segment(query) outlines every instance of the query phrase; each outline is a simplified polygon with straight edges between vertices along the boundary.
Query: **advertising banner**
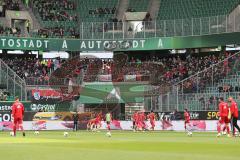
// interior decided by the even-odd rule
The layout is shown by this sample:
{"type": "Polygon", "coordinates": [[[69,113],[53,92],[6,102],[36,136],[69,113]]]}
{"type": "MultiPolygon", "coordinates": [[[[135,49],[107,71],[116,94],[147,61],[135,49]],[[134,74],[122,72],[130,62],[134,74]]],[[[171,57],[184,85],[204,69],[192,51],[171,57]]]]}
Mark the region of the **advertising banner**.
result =
{"type": "Polygon", "coordinates": [[[127,82],[132,81],[136,81],[136,75],[125,75],[124,77],[124,81],[127,82]]]}
{"type": "MultiPolygon", "coordinates": [[[[72,112],[68,111],[61,111],[56,109],[56,105],[54,104],[38,104],[32,103],[27,106],[25,110],[26,110],[24,116],[24,121],[31,121],[35,119],[38,120],[51,120],[49,121],[56,120],[71,121],[72,119],[72,112]]],[[[218,112],[214,111],[192,111],[190,112],[191,120],[218,120],[218,112]]],[[[154,114],[156,114],[156,119],[159,120],[173,121],[182,120],[184,119],[183,114],[183,112],[177,112],[179,113],[175,114],[172,112],[159,112],[154,114]]],[[[6,106],[1,108],[0,113],[0,119],[3,121],[11,121],[11,106],[6,106]]],[[[90,116],[91,117],[89,112],[84,112],[86,113],[80,113],[81,118],[88,120],[90,116]]],[[[146,114],[148,114],[147,111],[146,114]]]]}
{"type": "Polygon", "coordinates": [[[54,51],[104,51],[108,50],[110,51],[145,50],[152,50],[169,49],[194,48],[213,47],[226,45],[229,44],[236,44],[240,42],[239,38],[240,32],[234,32],[232,33],[227,33],[207,35],[197,36],[170,37],[160,37],[137,39],[128,39],[106,40],[99,40],[95,39],[89,40],[76,39],[58,38],[36,38],[14,37],[3,37],[5,36],[0,37],[0,49],[28,50],[54,51]]]}
{"type": "MultiPolygon", "coordinates": [[[[50,121],[40,120],[38,121],[25,121],[23,124],[25,130],[71,130],[73,127],[73,122],[71,121],[50,121]]],[[[155,130],[160,131],[184,131],[184,121],[156,121],[156,126],[155,130]]],[[[217,120],[194,120],[196,121],[191,121],[192,129],[194,131],[216,131],[217,127],[217,120]]],[[[132,130],[132,122],[130,121],[113,121],[111,124],[111,129],[120,130],[132,130]]],[[[4,121],[5,122],[0,122],[0,130],[12,130],[13,127],[12,122],[8,122],[4,121]]],[[[87,122],[85,120],[85,123],[82,123],[77,126],[81,129],[86,129],[85,125],[86,126],[87,122]]],[[[106,129],[106,123],[102,121],[102,125],[101,129],[106,129]]],[[[150,127],[150,123],[146,122],[148,128],[150,127]]],[[[240,123],[240,121],[237,122],[240,123]]]]}
{"type": "Polygon", "coordinates": [[[100,75],[98,76],[98,80],[101,82],[111,82],[112,80],[112,75],[110,74],[108,75],[100,75]]]}
{"type": "MultiPolygon", "coordinates": [[[[217,120],[219,119],[218,115],[218,111],[189,111],[191,120],[217,120]]],[[[183,116],[184,112],[182,111],[178,112],[175,112],[177,113],[171,112],[157,112],[155,113],[157,117],[157,119],[161,119],[162,121],[162,119],[173,120],[181,120],[185,117],[183,116]]],[[[147,111],[146,114],[148,114],[147,111]]],[[[239,119],[240,121],[240,116],[239,119]]],[[[240,115],[240,112],[239,113],[240,115]]]]}
{"type": "MultiPolygon", "coordinates": [[[[6,112],[10,112],[11,111],[11,107],[14,102],[12,101],[1,101],[0,104],[0,113],[5,111],[6,112]]],[[[31,102],[29,101],[24,101],[22,102],[24,106],[26,111],[32,111],[31,106],[31,102]]]]}
{"type": "Polygon", "coordinates": [[[43,102],[41,103],[46,103],[46,102],[50,104],[53,104],[59,102],[61,98],[61,94],[55,90],[49,89],[33,89],[31,93],[32,93],[31,96],[31,102],[38,103],[43,102]]]}
{"type": "MultiPolygon", "coordinates": [[[[43,111],[47,112],[64,111],[68,111],[68,113],[71,106],[70,102],[64,101],[57,101],[53,99],[49,99],[47,100],[38,100],[30,102],[31,101],[22,102],[25,108],[25,111],[28,112],[34,112],[43,111]]],[[[14,102],[10,102],[9,101],[5,102],[0,102],[0,115],[3,112],[11,112],[11,107],[14,102]]]]}

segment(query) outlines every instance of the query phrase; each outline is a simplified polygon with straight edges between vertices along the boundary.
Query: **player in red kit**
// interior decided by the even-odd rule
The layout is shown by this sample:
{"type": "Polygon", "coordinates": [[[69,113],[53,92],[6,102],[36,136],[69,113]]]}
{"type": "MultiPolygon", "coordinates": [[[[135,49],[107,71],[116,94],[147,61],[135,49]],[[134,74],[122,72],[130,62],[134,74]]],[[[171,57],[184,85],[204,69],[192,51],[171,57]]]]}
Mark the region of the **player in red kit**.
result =
{"type": "Polygon", "coordinates": [[[155,114],[152,110],[151,113],[149,113],[147,117],[150,121],[152,131],[153,129],[154,131],[155,125],[155,114]]]}
{"type": "Polygon", "coordinates": [[[184,109],[184,116],[185,122],[184,126],[186,131],[187,131],[188,136],[192,136],[192,128],[190,122],[190,115],[187,109],[184,109]]]}
{"type": "Polygon", "coordinates": [[[15,135],[16,137],[16,131],[17,127],[23,132],[23,136],[25,137],[25,133],[23,127],[23,123],[24,111],[24,107],[22,103],[18,101],[20,100],[18,99],[20,98],[16,97],[15,101],[12,106],[12,111],[13,123],[14,121],[13,126],[14,137],[15,135]]]}
{"type": "Polygon", "coordinates": [[[102,113],[101,111],[96,117],[95,120],[96,130],[100,129],[101,127],[102,113]]]}
{"type": "Polygon", "coordinates": [[[220,98],[219,99],[219,103],[218,107],[219,109],[218,113],[219,121],[217,123],[217,129],[218,133],[217,137],[221,136],[221,132],[223,125],[225,128],[225,124],[222,112],[224,104],[225,106],[228,105],[224,102],[222,97],[220,98]]]}
{"type": "Polygon", "coordinates": [[[140,115],[140,120],[142,125],[142,129],[143,131],[146,130],[146,122],[145,124],[146,117],[144,111],[142,111],[140,115]]]}
{"type": "Polygon", "coordinates": [[[237,136],[235,131],[235,127],[237,129],[240,134],[240,129],[237,123],[238,117],[238,108],[237,104],[232,97],[229,97],[228,102],[230,107],[231,115],[231,121],[233,136],[237,136]]]}
{"type": "Polygon", "coordinates": [[[145,121],[145,116],[144,112],[138,112],[137,121],[137,128],[139,131],[143,131],[145,128],[145,124],[144,119],[145,121]]]}
{"type": "Polygon", "coordinates": [[[230,137],[230,130],[229,125],[230,121],[228,115],[229,117],[229,112],[230,110],[227,103],[223,101],[225,100],[221,97],[220,99],[219,97],[219,118],[220,116],[217,128],[218,132],[218,133],[217,137],[221,136],[221,128],[223,124],[226,129],[227,129],[228,137],[230,137]]]}
{"type": "Polygon", "coordinates": [[[138,114],[136,110],[135,112],[132,116],[133,127],[133,131],[136,131],[137,130],[137,126],[138,114]]]}
{"type": "Polygon", "coordinates": [[[87,124],[87,130],[89,131],[93,131],[96,126],[95,125],[95,117],[94,119],[90,119],[87,124]]]}

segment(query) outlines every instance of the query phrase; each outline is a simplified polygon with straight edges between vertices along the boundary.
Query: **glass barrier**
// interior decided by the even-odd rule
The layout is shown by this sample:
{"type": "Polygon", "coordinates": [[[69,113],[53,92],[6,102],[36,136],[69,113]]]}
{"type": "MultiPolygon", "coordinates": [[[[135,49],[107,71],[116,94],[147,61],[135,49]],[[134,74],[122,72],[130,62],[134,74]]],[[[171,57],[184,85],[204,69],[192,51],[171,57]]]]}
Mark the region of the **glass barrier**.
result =
{"type": "Polygon", "coordinates": [[[1,60],[0,61],[0,83],[2,86],[2,88],[5,88],[7,92],[9,92],[10,95],[14,97],[17,96],[21,99],[20,100],[26,101],[27,100],[26,85],[25,81],[22,79],[10,68],[1,60]]]}
{"type": "MultiPolygon", "coordinates": [[[[108,40],[115,39],[139,38],[168,37],[189,36],[208,35],[215,34],[236,32],[240,31],[239,25],[240,23],[240,17],[235,15],[239,15],[240,10],[234,10],[231,14],[227,15],[221,15],[217,16],[196,18],[184,19],[167,20],[145,21],[141,21],[133,23],[123,22],[89,22],[67,21],[45,21],[39,20],[42,27],[43,28],[36,31],[32,31],[29,36],[33,37],[54,38],[66,38],[89,39],[104,39],[108,40]]],[[[25,35],[14,33],[10,29],[5,32],[1,33],[2,36],[25,36],[25,35]]],[[[41,19],[36,11],[33,7],[33,11],[38,19],[41,19]]]]}

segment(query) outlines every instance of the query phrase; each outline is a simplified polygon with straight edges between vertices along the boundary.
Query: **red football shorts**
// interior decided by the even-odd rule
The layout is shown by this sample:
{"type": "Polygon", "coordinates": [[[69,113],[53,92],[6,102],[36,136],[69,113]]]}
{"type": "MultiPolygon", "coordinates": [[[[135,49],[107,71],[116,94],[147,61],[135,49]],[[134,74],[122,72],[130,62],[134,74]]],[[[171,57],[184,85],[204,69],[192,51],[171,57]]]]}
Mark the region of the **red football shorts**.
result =
{"type": "Polygon", "coordinates": [[[23,119],[21,118],[14,118],[14,125],[22,125],[23,121],[23,119]]]}
{"type": "Polygon", "coordinates": [[[219,121],[220,124],[224,124],[225,123],[224,118],[225,120],[225,117],[221,117],[219,121]]]}
{"type": "Polygon", "coordinates": [[[186,121],[185,119],[184,126],[185,130],[188,124],[189,125],[190,125],[190,121],[188,120],[186,121]]]}
{"type": "Polygon", "coordinates": [[[221,117],[221,121],[223,121],[225,123],[230,123],[230,121],[227,116],[225,117],[221,117]]]}
{"type": "Polygon", "coordinates": [[[155,127],[155,121],[150,121],[151,126],[154,127],[155,127]]]}
{"type": "Polygon", "coordinates": [[[137,127],[139,128],[143,128],[143,124],[140,120],[138,123],[137,121],[137,127]]]}
{"type": "Polygon", "coordinates": [[[221,119],[219,121],[220,124],[229,123],[230,123],[230,119],[229,121],[228,117],[221,117],[221,119]]]}

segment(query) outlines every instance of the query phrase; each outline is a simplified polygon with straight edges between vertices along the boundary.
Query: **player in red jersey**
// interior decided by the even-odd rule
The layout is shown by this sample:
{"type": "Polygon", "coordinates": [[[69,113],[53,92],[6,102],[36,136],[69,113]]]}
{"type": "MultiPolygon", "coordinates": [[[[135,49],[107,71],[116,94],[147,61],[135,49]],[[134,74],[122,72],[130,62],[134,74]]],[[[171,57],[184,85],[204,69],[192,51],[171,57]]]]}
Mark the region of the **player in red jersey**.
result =
{"type": "Polygon", "coordinates": [[[137,130],[142,131],[145,129],[145,124],[144,119],[145,121],[145,116],[144,112],[138,112],[137,121],[136,120],[137,124],[137,130]]]}
{"type": "Polygon", "coordinates": [[[151,126],[151,130],[154,130],[155,126],[155,114],[152,110],[151,113],[149,113],[147,117],[150,121],[151,126]]]}
{"type": "Polygon", "coordinates": [[[185,122],[184,126],[186,131],[187,131],[188,136],[192,136],[192,128],[190,122],[190,115],[187,109],[184,109],[184,116],[185,122]]]}
{"type": "Polygon", "coordinates": [[[87,124],[87,130],[89,131],[93,131],[93,130],[95,127],[95,120],[97,119],[93,118],[95,119],[90,119],[87,124]]]}
{"type": "Polygon", "coordinates": [[[101,112],[98,114],[97,115],[95,119],[96,130],[100,129],[101,125],[102,116],[102,112],[101,112]]]}
{"type": "Polygon", "coordinates": [[[237,104],[231,96],[230,98],[229,96],[228,101],[230,107],[231,115],[231,121],[233,136],[237,136],[235,131],[235,127],[237,129],[240,134],[240,129],[237,123],[238,117],[238,108],[237,104]]]}
{"type": "Polygon", "coordinates": [[[136,131],[137,129],[137,123],[138,117],[138,113],[136,110],[135,112],[132,116],[133,127],[133,131],[136,131]]]}
{"type": "Polygon", "coordinates": [[[224,118],[222,118],[222,110],[224,109],[222,109],[224,105],[227,105],[223,100],[222,96],[220,99],[219,97],[219,102],[218,109],[219,107],[218,113],[219,121],[217,122],[217,126],[218,136],[217,134],[218,137],[221,136],[221,132],[223,125],[225,129],[225,125],[224,118]]]}
{"type": "Polygon", "coordinates": [[[142,130],[146,130],[146,122],[145,124],[146,117],[144,112],[143,110],[140,114],[140,119],[142,126],[142,130]]]}
{"type": "Polygon", "coordinates": [[[229,117],[229,112],[230,110],[227,103],[223,101],[225,100],[221,97],[220,99],[219,97],[219,120],[217,128],[218,132],[217,137],[221,136],[221,128],[223,124],[226,129],[228,134],[228,137],[230,137],[230,130],[229,125],[230,121],[228,115],[229,117]]]}
{"type": "Polygon", "coordinates": [[[19,103],[19,98],[17,97],[16,96],[15,101],[12,106],[12,111],[13,123],[14,121],[13,126],[13,128],[14,136],[16,136],[16,131],[17,127],[23,132],[23,136],[25,137],[25,133],[23,127],[23,123],[24,111],[24,107],[22,103],[20,101],[19,103]]]}
{"type": "Polygon", "coordinates": [[[138,112],[136,118],[137,118],[136,121],[136,127],[137,131],[141,131],[142,129],[143,124],[142,123],[141,118],[141,114],[142,113],[138,112]]]}

